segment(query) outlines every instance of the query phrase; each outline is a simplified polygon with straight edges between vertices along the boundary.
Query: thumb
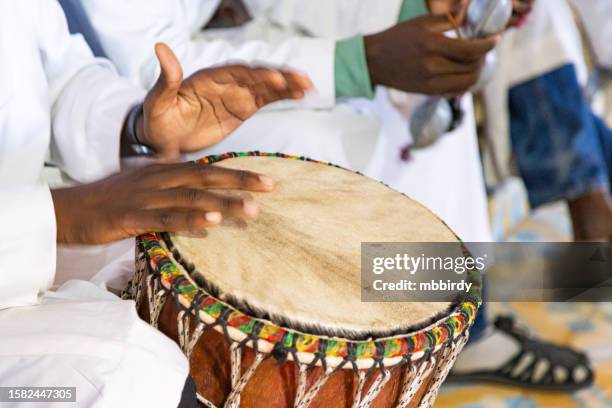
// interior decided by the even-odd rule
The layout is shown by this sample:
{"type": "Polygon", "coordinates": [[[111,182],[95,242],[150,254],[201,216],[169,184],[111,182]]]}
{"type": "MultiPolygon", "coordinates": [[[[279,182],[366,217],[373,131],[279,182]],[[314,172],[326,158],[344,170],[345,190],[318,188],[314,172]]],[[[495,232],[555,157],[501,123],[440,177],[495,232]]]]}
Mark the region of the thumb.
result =
{"type": "Polygon", "coordinates": [[[181,65],[174,53],[166,44],[160,42],[155,45],[155,52],[160,65],[161,73],[155,85],[151,90],[150,95],[156,106],[163,109],[167,107],[175,101],[179,90],[183,80],[183,73],[181,65]]]}
{"type": "Polygon", "coordinates": [[[452,12],[452,13],[455,17],[455,19],[459,25],[460,26],[464,25],[467,15],[467,10],[470,5],[470,1],[468,0],[462,0],[459,3],[452,12]]]}
{"type": "Polygon", "coordinates": [[[461,0],[456,6],[452,12],[451,12],[455,17],[455,19],[460,26],[464,24],[466,19],[467,12],[469,5],[469,0],[461,0]]]}

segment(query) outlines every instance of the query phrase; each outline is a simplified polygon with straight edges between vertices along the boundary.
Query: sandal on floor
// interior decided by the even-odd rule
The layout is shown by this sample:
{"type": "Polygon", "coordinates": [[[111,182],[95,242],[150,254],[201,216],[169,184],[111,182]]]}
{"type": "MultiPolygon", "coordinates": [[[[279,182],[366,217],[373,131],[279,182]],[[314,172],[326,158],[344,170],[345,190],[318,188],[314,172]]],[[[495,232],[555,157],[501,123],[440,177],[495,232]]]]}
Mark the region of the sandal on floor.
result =
{"type": "Polygon", "coordinates": [[[501,316],[496,319],[495,324],[497,328],[513,338],[519,343],[520,351],[498,370],[451,373],[448,377],[447,383],[489,382],[546,391],[575,391],[589,386],[593,383],[594,375],[587,356],[568,347],[558,346],[529,337],[526,332],[516,327],[513,317],[501,316]]]}

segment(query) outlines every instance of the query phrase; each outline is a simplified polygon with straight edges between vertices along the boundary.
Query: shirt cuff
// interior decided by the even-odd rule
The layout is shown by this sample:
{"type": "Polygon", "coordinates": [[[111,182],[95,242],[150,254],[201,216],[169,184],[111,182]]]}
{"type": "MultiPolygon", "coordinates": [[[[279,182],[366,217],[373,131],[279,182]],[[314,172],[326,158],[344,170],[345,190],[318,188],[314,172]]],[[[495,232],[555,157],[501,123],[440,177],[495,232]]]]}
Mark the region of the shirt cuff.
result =
{"type": "Polygon", "coordinates": [[[123,89],[116,89],[113,93],[98,101],[97,112],[89,117],[86,124],[86,133],[90,141],[88,167],[81,172],[83,176],[77,181],[84,182],[91,182],[119,172],[121,168],[121,157],[120,153],[121,139],[121,134],[125,121],[130,109],[135,105],[142,102],[146,96],[145,91],[137,87],[128,86],[127,82],[123,89]]]}
{"type": "Polygon", "coordinates": [[[369,74],[365,52],[364,40],[362,36],[356,36],[344,40],[338,41],[335,50],[335,59],[334,70],[336,97],[366,97],[370,99],[374,97],[374,93],[369,74]]]}
{"type": "Polygon", "coordinates": [[[428,14],[429,10],[427,5],[426,0],[403,0],[399,15],[399,22],[401,22],[424,15],[428,14]]]}

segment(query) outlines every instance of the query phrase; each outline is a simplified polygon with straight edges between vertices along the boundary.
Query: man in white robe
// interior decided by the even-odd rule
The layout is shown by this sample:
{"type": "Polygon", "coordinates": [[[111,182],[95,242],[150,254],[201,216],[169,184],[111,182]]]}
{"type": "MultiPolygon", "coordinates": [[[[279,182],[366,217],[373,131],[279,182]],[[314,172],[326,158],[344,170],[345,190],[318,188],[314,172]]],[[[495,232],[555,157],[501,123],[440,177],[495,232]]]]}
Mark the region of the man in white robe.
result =
{"type": "Polygon", "coordinates": [[[83,244],[109,242],[165,225],[173,229],[196,228],[216,224],[226,215],[252,218],[258,211],[249,199],[215,198],[203,189],[213,186],[267,190],[274,184],[262,176],[204,170],[188,164],[152,166],[105,179],[98,183],[51,191],[42,178],[44,164],[50,149],[51,160],[74,179],[83,182],[100,179],[120,170],[120,156],[134,154],[145,141],[161,159],[169,160],[190,149],[199,149],[219,141],[261,106],[284,98],[300,98],[308,87],[308,79],[286,71],[238,66],[203,70],[184,80],[178,61],[165,45],[156,46],[163,74],[149,93],[118,77],[107,60],[94,58],[83,39],[69,34],[63,13],[57,2],[44,0],[0,1],[0,222],[3,234],[0,249],[0,387],[76,387],[76,406],[177,406],[188,374],[188,363],[176,345],[139,319],[132,302],[122,301],[100,287],[87,282],[71,281],[55,292],[48,292],[55,275],[56,241],[83,244]],[[228,107],[212,115],[209,110],[186,106],[184,96],[204,106],[215,98],[228,107]],[[175,193],[161,187],[159,179],[185,180],[175,193]],[[195,194],[192,206],[180,194],[195,194]],[[215,81],[224,81],[221,95],[218,87],[209,86],[215,81]],[[158,197],[145,203],[151,193],[158,197]],[[137,108],[145,97],[144,108],[137,108]]]}

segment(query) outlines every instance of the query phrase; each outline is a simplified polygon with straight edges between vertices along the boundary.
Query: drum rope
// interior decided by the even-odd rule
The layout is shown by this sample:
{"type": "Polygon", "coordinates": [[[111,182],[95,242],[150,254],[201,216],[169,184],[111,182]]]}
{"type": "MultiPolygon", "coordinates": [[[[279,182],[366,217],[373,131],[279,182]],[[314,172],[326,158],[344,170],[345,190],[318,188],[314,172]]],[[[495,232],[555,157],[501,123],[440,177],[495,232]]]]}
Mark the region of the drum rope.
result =
{"type": "Polygon", "coordinates": [[[257,368],[261,363],[263,361],[270,356],[263,353],[257,353],[254,361],[237,383],[236,386],[232,387],[232,390],[228,397],[224,406],[224,408],[238,408],[240,400],[240,395],[257,368]]]}
{"type": "Polygon", "coordinates": [[[159,283],[154,275],[149,275],[146,282],[147,284],[147,290],[149,306],[149,316],[150,314],[149,324],[153,327],[157,329],[159,316],[164,305],[166,300],[166,292],[162,287],[161,289],[159,283]]]}
{"type": "Polygon", "coordinates": [[[428,408],[432,406],[438,394],[440,387],[446,378],[458,355],[467,342],[469,335],[466,330],[465,334],[456,341],[451,341],[450,345],[445,349],[431,382],[429,388],[419,404],[419,408],[428,408]]]}
{"type": "MultiPolygon", "coordinates": [[[[206,324],[200,319],[195,306],[200,304],[200,300],[192,302],[189,310],[178,302],[177,297],[177,304],[181,310],[177,316],[179,344],[185,355],[189,358],[201,336],[209,328],[220,326],[231,345],[231,391],[223,405],[226,408],[239,408],[241,400],[241,394],[261,363],[271,356],[275,357],[290,354],[299,368],[299,376],[294,403],[294,408],[308,408],[332,375],[347,365],[351,365],[358,376],[358,385],[351,408],[369,408],[378,397],[391,377],[390,372],[406,367],[397,408],[407,408],[428,378],[424,394],[420,399],[419,408],[427,408],[431,407],[456,358],[467,342],[467,331],[455,340],[447,339],[437,354],[438,366],[430,348],[426,351],[419,364],[411,364],[408,357],[411,351],[404,356],[404,361],[389,370],[384,367],[384,347],[378,343],[375,361],[368,370],[357,369],[355,346],[349,342],[348,352],[341,364],[335,367],[328,367],[326,363],[325,342],[320,342],[314,358],[308,364],[300,362],[295,344],[298,339],[294,337],[290,347],[286,345],[285,338],[274,346],[280,346],[276,353],[259,353],[257,345],[259,334],[264,324],[258,321],[252,332],[240,342],[232,340],[228,328],[228,320],[231,309],[225,309],[213,324],[206,324]],[[242,348],[250,342],[254,344],[255,360],[242,376],[242,348]],[[319,360],[323,368],[323,372],[310,388],[308,388],[308,372],[319,360]],[[366,387],[369,376],[378,368],[379,372],[370,386],[366,387]],[[191,316],[192,311],[196,316],[197,323],[192,331],[191,316]]],[[[162,285],[158,275],[152,274],[147,276],[147,264],[146,257],[137,256],[137,270],[127,292],[134,298],[142,298],[145,292],[148,296],[149,315],[150,325],[158,329],[158,322],[169,293],[162,285]]],[[[200,394],[196,393],[198,401],[208,408],[218,408],[200,394]]],[[[173,289],[170,294],[175,294],[173,289]]]]}
{"type": "Polygon", "coordinates": [[[427,358],[422,358],[418,370],[414,365],[408,364],[406,366],[406,370],[403,383],[402,390],[397,406],[399,408],[407,408],[410,404],[423,383],[435,365],[435,358],[427,358]]]}
{"type": "Polygon", "coordinates": [[[142,301],[143,289],[143,285],[144,277],[146,273],[146,258],[142,252],[138,263],[137,261],[137,267],[133,279],[133,287],[132,291],[137,310],[140,308],[142,301]]]}
{"type": "Polygon", "coordinates": [[[177,323],[179,338],[179,344],[185,355],[189,359],[197,342],[207,328],[205,324],[200,321],[196,325],[195,329],[191,332],[191,313],[186,310],[181,310],[177,316],[177,323]]]}
{"type": "Polygon", "coordinates": [[[205,408],[217,408],[217,406],[205,398],[200,394],[196,392],[196,394],[197,400],[205,406],[205,408]]]}
{"type": "MultiPolygon", "coordinates": [[[[231,368],[231,372],[230,376],[232,389],[234,389],[237,387],[240,380],[242,363],[242,349],[240,343],[232,343],[230,347],[231,354],[230,356],[231,368]]],[[[240,395],[236,395],[236,406],[240,406],[240,395]]]]}
{"type": "Polygon", "coordinates": [[[320,390],[330,377],[335,371],[332,367],[328,367],[325,372],[321,375],[308,391],[304,394],[303,398],[296,403],[295,408],[308,408],[310,404],[320,390]]]}
{"type": "Polygon", "coordinates": [[[127,287],[121,292],[121,298],[125,300],[134,300],[136,305],[137,310],[140,308],[142,300],[143,286],[144,278],[146,274],[146,257],[144,252],[137,247],[136,254],[135,271],[133,277],[129,281],[127,287]]]}
{"type": "Polygon", "coordinates": [[[353,402],[352,408],[359,408],[361,403],[361,399],[366,380],[366,371],[361,370],[363,371],[359,371],[358,376],[358,386],[353,402]]]}
{"type": "Polygon", "coordinates": [[[369,408],[387,383],[391,377],[389,370],[384,370],[379,373],[376,379],[369,389],[362,401],[359,403],[358,408],[369,408]]]}
{"type": "MultiPolygon", "coordinates": [[[[446,378],[459,353],[467,342],[468,336],[467,332],[456,341],[450,341],[440,352],[439,363],[436,367],[436,358],[429,353],[422,358],[418,369],[408,361],[397,408],[407,408],[428,376],[434,371],[434,374],[418,408],[430,408],[437,397],[440,386],[446,378]]],[[[231,382],[232,390],[224,404],[224,408],[238,408],[240,404],[240,395],[260,364],[271,355],[256,351],[255,361],[241,377],[242,359],[242,347],[253,339],[247,338],[242,342],[231,342],[231,382]]],[[[353,363],[350,352],[345,361],[336,368],[328,367],[307,392],[308,364],[303,364],[296,360],[299,367],[299,379],[294,404],[295,408],[308,408],[318,393],[334,372],[348,363],[353,363]]],[[[376,361],[369,371],[357,370],[359,381],[352,408],[369,408],[376,399],[391,377],[389,370],[382,368],[376,379],[369,388],[367,393],[363,395],[368,375],[376,366],[376,361]]],[[[209,326],[200,321],[192,332],[190,322],[191,310],[182,309],[177,316],[177,321],[180,345],[185,355],[189,358],[198,340],[209,326]]],[[[159,316],[167,297],[167,292],[153,275],[149,275],[145,280],[149,302],[150,324],[157,329],[159,316]]],[[[218,408],[198,393],[197,398],[206,408],[218,408]]],[[[225,326],[222,316],[216,323],[225,326]]]]}
{"type": "Polygon", "coordinates": [[[416,366],[410,363],[406,363],[405,368],[401,391],[397,406],[399,408],[406,408],[415,394],[410,390],[411,384],[413,384],[417,374],[417,370],[416,366]]]}
{"type": "Polygon", "coordinates": [[[298,384],[294,401],[294,407],[296,407],[303,398],[306,390],[308,374],[308,370],[309,366],[306,364],[299,364],[299,377],[298,384]]]}

